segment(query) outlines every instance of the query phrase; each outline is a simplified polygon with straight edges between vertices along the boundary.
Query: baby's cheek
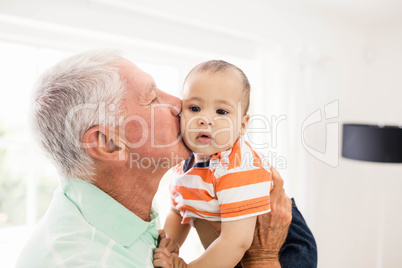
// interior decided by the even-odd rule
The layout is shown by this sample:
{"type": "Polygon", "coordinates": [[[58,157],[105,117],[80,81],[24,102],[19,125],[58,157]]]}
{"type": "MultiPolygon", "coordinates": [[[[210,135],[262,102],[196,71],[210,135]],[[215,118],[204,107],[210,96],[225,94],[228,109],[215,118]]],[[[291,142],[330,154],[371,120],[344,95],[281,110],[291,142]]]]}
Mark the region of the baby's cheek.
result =
{"type": "Polygon", "coordinates": [[[180,129],[183,140],[188,147],[192,146],[191,145],[189,142],[190,136],[189,138],[190,131],[188,131],[189,126],[188,123],[188,122],[183,114],[182,113],[180,120],[180,129]]]}
{"type": "Polygon", "coordinates": [[[187,121],[184,115],[182,114],[180,118],[180,129],[182,133],[182,135],[185,131],[187,127],[187,121]]]}
{"type": "Polygon", "coordinates": [[[199,126],[197,125],[197,121],[199,118],[195,116],[182,116],[180,120],[180,124],[182,133],[193,133],[199,129],[199,126]]]}
{"type": "Polygon", "coordinates": [[[225,130],[216,134],[215,139],[216,143],[219,145],[227,146],[231,141],[231,131],[225,130]]]}

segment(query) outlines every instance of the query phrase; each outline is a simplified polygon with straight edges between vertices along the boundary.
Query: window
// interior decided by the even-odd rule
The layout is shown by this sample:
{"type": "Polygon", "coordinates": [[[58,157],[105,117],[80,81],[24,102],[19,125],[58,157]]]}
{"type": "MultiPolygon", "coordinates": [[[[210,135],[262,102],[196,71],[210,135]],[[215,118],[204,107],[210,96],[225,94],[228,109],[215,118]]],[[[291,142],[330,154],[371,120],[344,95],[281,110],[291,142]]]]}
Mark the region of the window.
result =
{"type": "Polygon", "coordinates": [[[58,184],[58,176],[57,172],[33,141],[29,123],[29,114],[31,95],[34,81],[39,73],[68,54],[64,52],[37,48],[29,46],[0,42],[0,71],[2,75],[0,82],[0,252],[7,252],[0,262],[0,266],[12,267],[23,243],[30,233],[34,224],[43,216],[51,200],[54,190],[58,184]]]}

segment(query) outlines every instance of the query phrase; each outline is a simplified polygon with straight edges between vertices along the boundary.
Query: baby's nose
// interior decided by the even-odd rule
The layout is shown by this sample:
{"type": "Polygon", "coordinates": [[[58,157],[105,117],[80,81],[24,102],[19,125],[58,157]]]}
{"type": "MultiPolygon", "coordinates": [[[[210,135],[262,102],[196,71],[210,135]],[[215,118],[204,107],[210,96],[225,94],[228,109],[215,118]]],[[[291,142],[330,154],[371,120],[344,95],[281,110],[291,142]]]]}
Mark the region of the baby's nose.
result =
{"type": "Polygon", "coordinates": [[[205,116],[201,116],[197,121],[198,125],[207,125],[211,126],[212,124],[211,120],[210,120],[206,117],[205,116]]]}

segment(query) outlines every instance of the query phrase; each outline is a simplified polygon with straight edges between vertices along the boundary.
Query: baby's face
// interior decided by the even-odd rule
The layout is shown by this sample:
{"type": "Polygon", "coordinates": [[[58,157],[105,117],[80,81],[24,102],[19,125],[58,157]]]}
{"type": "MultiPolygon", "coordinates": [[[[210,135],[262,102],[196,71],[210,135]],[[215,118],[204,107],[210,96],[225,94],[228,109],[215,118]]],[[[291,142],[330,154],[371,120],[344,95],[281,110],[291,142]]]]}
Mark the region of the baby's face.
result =
{"type": "Polygon", "coordinates": [[[229,71],[215,73],[205,72],[195,72],[188,77],[183,88],[183,99],[181,121],[181,130],[184,141],[189,148],[199,156],[206,158],[216,153],[229,149],[238,138],[240,134],[244,134],[247,127],[249,116],[243,114],[243,90],[241,80],[234,71],[228,70],[229,71]]]}

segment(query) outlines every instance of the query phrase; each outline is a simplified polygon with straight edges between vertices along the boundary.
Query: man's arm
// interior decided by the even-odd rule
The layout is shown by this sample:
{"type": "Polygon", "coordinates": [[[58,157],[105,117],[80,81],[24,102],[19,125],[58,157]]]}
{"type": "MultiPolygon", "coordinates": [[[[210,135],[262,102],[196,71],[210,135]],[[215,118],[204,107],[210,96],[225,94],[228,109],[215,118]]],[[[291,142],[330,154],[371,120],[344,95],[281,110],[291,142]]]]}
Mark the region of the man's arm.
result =
{"type": "Polygon", "coordinates": [[[291,207],[291,201],[284,192],[283,185],[283,181],[278,172],[272,167],[272,175],[274,186],[270,196],[271,200],[271,212],[257,217],[257,220],[253,243],[244,256],[241,262],[243,267],[247,268],[252,267],[259,267],[274,268],[281,267],[279,260],[279,252],[287,236],[289,226],[292,220],[291,207]]]}
{"type": "Polygon", "coordinates": [[[313,235],[299,210],[298,209],[295,202],[292,197],[292,221],[289,228],[287,237],[279,253],[279,260],[283,268],[302,268],[306,267],[311,268],[317,267],[317,246],[313,235]]]}

